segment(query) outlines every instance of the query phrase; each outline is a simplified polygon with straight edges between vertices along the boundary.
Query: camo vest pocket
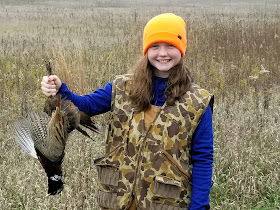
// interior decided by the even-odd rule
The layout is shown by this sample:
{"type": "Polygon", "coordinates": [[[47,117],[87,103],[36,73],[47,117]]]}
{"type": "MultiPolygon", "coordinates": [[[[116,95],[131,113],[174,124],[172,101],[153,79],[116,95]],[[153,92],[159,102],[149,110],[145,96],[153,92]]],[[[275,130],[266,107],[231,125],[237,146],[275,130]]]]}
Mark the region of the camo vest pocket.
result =
{"type": "Polygon", "coordinates": [[[113,166],[103,165],[97,165],[98,177],[99,180],[101,184],[114,186],[118,186],[118,183],[120,175],[119,176],[120,172],[119,169],[113,166]]]}
{"type": "Polygon", "coordinates": [[[117,207],[117,193],[119,182],[121,175],[119,168],[120,164],[119,160],[122,155],[123,147],[124,143],[122,143],[116,147],[110,152],[108,153],[104,156],[100,158],[95,159],[94,162],[97,168],[98,176],[98,184],[97,201],[99,205],[103,208],[110,209],[116,209],[117,207]]]}
{"type": "Polygon", "coordinates": [[[98,174],[99,188],[100,190],[110,192],[108,191],[115,192],[116,192],[118,184],[120,177],[120,169],[119,171],[120,162],[116,159],[119,159],[119,155],[121,155],[122,148],[123,144],[121,144],[116,147],[110,152],[103,157],[94,160],[95,166],[96,164],[98,174]]]}
{"type": "Polygon", "coordinates": [[[151,198],[151,209],[170,210],[177,210],[186,209],[190,204],[191,191],[190,176],[187,171],[184,170],[179,164],[169,153],[164,150],[160,150],[155,156],[151,162],[154,168],[158,168],[156,175],[153,180],[151,184],[151,189],[152,193],[151,198]]]}
{"type": "Polygon", "coordinates": [[[179,198],[180,196],[180,195],[182,184],[180,181],[176,180],[163,176],[156,176],[154,180],[154,194],[156,194],[160,196],[174,198],[179,198]]]}
{"type": "Polygon", "coordinates": [[[154,180],[154,188],[153,195],[151,201],[151,209],[156,210],[154,209],[165,210],[178,210],[185,209],[189,206],[190,200],[191,199],[187,197],[188,195],[187,190],[182,186],[184,185],[182,181],[177,180],[164,176],[156,176],[154,180]]]}
{"type": "Polygon", "coordinates": [[[112,209],[116,209],[117,207],[117,193],[105,192],[99,190],[97,193],[97,201],[101,207],[109,208],[112,209]]]}

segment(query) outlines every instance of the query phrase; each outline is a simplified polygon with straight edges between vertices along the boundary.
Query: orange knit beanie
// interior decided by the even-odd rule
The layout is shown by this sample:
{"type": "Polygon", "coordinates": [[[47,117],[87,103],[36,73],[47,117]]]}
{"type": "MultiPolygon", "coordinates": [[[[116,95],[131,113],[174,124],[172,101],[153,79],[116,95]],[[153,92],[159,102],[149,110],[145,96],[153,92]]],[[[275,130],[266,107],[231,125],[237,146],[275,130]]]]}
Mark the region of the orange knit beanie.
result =
{"type": "Polygon", "coordinates": [[[186,25],[183,19],[180,17],[172,13],[166,13],[155,16],[151,19],[146,25],[144,29],[143,40],[143,55],[145,55],[149,47],[153,44],[157,42],[166,42],[171,44],[175,46],[181,52],[181,56],[184,57],[187,45],[186,32],[186,25]]]}

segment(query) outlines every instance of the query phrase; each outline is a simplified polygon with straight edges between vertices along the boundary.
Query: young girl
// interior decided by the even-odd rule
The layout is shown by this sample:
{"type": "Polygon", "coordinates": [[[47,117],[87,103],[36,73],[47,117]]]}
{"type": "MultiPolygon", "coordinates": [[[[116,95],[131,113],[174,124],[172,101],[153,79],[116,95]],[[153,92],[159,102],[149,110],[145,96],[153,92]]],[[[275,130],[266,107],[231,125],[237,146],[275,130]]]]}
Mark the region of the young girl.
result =
{"type": "Polygon", "coordinates": [[[58,93],[70,100],[81,110],[92,116],[110,111],[109,130],[106,142],[106,155],[95,160],[99,176],[99,188],[97,192],[97,200],[102,209],[149,209],[153,210],[162,209],[170,210],[197,209],[209,209],[209,195],[211,186],[213,153],[212,114],[210,105],[213,97],[210,93],[191,82],[190,74],[183,64],[183,58],[185,54],[187,44],[186,35],[186,26],[184,20],[180,17],[170,13],[154,16],[145,26],[143,38],[143,57],[137,64],[133,75],[127,75],[117,76],[114,81],[88,95],[81,96],[74,94],[68,90],[66,85],[56,75],[44,76],[41,83],[43,93],[48,96],[58,93]]]}

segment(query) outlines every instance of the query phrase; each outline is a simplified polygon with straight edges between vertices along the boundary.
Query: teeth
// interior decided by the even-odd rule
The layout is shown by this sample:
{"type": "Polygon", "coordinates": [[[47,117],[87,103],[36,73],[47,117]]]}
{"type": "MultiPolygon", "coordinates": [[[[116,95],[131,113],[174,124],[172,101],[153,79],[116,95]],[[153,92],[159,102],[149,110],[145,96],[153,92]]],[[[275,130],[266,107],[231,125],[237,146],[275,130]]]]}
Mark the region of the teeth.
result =
{"type": "Polygon", "coordinates": [[[171,59],[165,59],[163,60],[157,60],[160,62],[167,62],[171,59]]]}

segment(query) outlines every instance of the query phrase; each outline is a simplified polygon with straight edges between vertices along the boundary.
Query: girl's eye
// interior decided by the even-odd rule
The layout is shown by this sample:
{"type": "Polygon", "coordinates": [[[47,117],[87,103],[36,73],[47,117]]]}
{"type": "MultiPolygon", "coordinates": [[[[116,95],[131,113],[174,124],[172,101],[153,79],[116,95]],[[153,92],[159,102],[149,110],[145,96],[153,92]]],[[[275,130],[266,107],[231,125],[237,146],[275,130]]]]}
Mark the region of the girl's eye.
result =
{"type": "Polygon", "coordinates": [[[157,48],[159,46],[157,45],[152,45],[151,48],[157,48]]]}
{"type": "Polygon", "coordinates": [[[167,46],[170,48],[174,48],[174,45],[171,44],[167,46]]]}

